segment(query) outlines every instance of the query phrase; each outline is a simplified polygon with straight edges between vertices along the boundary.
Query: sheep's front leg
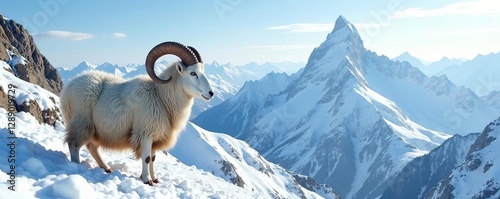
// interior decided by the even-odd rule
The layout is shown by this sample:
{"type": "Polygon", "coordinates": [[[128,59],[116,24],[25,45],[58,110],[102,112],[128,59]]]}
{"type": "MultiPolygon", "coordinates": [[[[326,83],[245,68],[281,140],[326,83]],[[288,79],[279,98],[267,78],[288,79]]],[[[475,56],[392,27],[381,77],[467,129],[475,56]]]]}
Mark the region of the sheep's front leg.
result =
{"type": "Polygon", "coordinates": [[[151,138],[145,138],[141,144],[141,150],[142,168],[142,172],[141,177],[144,183],[153,186],[153,182],[150,175],[149,170],[149,166],[151,161],[152,143],[153,143],[151,138]]]}
{"type": "Polygon", "coordinates": [[[152,159],[151,157],[151,163],[149,165],[149,169],[151,177],[154,183],[159,183],[159,179],[156,176],[154,169],[154,164],[156,156],[156,151],[152,151],[151,155],[152,159]]]}

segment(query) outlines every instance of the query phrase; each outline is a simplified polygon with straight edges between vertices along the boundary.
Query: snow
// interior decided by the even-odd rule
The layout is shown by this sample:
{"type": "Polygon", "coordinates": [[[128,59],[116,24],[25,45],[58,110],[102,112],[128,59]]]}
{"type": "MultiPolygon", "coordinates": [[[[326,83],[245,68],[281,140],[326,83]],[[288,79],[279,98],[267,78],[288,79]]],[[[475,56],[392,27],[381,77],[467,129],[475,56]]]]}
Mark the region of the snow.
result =
{"type": "Polygon", "coordinates": [[[500,142],[498,138],[500,137],[500,117],[498,119],[490,123],[471,147],[467,155],[460,164],[451,171],[448,177],[440,181],[439,185],[431,193],[429,198],[440,198],[440,195],[447,194],[454,198],[500,198],[500,160],[498,157],[498,150],[500,150],[500,142]]]}
{"type": "Polygon", "coordinates": [[[480,195],[487,190],[497,189],[496,193],[489,198],[500,198],[500,193],[498,190],[500,187],[500,160],[498,157],[498,151],[500,151],[500,129],[500,118],[488,125],[491,130],[487,136],[495,139],[486,147],[469,155],[460,166],[453,170],[450,184],[452,184],[455,188],[452,193],[457,198],[472,198],[480,195]],[[471,161],[475,159],[480,159],[477,169],[471,169],[471,161]],[[487,164],[491,164],[490,169],[485,169],[487,164]]]}
{"type": "Polygon", "coordinates": [[[11,66],[15,66],[19,64],[24,65],[28,64],[27,63],[27,61],[25,57],[19,55],[15,55],[12,51],[8,50],[7,50],[10,56],[11,60],[10,59],[9,63],[11,66]]]}
{"type": "Polygon", "coordinates": [[[38,105],[40,106],[41,110],[54,109],[59,106],[59,97],[52,93],[43,89],[39,86],[24,81],[18,78],[14,75],[6,70],[11,67],[4,61],[0,61],[0,84],[4,90],[5,94],[13,94],[11,93],[7,93],[9,85],[13,85],[17,87],[14,94],[17,104],[21,104],[24,102],[29,103],[30,99],[31,100],[37,101],[38,105]]]}
{"type": "Polygon", "coordinates": [[[237,140],[225,134],[215,133],[207,131],[191,123],[189,123],[185,131],[179,139],[176,147],[169,152],[187,165],[198,165],[200,169],[211,172],[215,175],[223,178],[229,181],[238,178],[243,182],[245,189],[252,190],[260,195],[272,198],[271,195],[276,195],[282,198],[296,198],[304,193],[306,198],[321,198],[321,196],[295,184],[295,179],[284,169],[266,160],[256,151],[243,141],[237,140]],[[204,154],[202,158],[195,154],[204,154]],[[228,164],[232,166],[230,170],[228,164]]]}
{"type": "MultiPolygon", "coordinates": [[[[41,125],[29,114],[23,112],[16,115],[16,179],[16,192],[6,189],[9,185],[5,179],[10,179],[7,174],[10,170],[7,160],[0,162],[0,180],[0,190],[2,197],[41,198],[118,198],[122,197],[133,198],[142,197],[163,198],[167,197],[190,198],[250,198],[263,197],[256,193],[236,186],[214,176],[209,172],[204,171],[179,163],[177,159],[169,155],[158,154],[156,166],[161,182],[153,187],[145,186],[139,179],[141,164],[132,157],[131,153],[120,153],[103,151],[104,157],[115,171],[110,174],[105,174],[97,165],[86,149],[82,149],[81,157],[84,163],[80,164],[73,163],[68,160],[69,152],[66,146],[63,142],[64,132],[47,125],[41,125]]],[[[7,147],[9,134],[6,128],[7,114],[6,109],[0,109],[0,146],[7,147]]],[[[1,149],[0,157],[8,157],[9,151],[1,149]]]]}
{"type": "Polygon", "coordinates": [[[48,188],[52,188],[52,193],[54,197],[67,198],[95,198],[95,191],[92,187],[87,181],[86,179],[79,175],[71,175],[69,176],[63,180],[58,181],[47,187],[48,188]]]}

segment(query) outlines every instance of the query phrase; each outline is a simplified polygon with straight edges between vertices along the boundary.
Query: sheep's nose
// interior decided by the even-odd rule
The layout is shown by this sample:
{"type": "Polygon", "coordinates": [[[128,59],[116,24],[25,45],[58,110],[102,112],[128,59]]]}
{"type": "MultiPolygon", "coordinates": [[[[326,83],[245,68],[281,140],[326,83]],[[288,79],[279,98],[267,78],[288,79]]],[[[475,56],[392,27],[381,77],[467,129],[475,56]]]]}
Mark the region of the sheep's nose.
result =
{"type": "Polygon", "coordinates": [[[209,91],[209,95],[213,97],[214,96],[214,92],[213,91],[209,91]]]}

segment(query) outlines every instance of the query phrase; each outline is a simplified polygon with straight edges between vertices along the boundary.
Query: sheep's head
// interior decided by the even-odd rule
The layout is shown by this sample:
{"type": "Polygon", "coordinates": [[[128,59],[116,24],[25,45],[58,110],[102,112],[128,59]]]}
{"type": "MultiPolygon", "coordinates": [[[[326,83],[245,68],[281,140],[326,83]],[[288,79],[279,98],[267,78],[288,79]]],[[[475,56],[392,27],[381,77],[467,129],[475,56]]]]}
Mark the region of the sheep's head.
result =
{"type": "Polygon", "coordinates": [[[165,42],[160,44],[159,44],[152,49],[147,56],[146,61],[146,70],[151,79],[155,82],[161,84],[167,84],[172,80],[172,76],[166,79],[162,79],[157,76],[154,71],[154,64],[158,58],[164,55],[170,54],[178,56],[181,60],[173,65],[179,74],[178,81],[180,81],[184,91],[190,96],[208,101],[212,99],[214,95],[214,93],[205,75],[204,66],[201,57],[196,49],[190,46],[186,46],[176,42],[165,42]]]}

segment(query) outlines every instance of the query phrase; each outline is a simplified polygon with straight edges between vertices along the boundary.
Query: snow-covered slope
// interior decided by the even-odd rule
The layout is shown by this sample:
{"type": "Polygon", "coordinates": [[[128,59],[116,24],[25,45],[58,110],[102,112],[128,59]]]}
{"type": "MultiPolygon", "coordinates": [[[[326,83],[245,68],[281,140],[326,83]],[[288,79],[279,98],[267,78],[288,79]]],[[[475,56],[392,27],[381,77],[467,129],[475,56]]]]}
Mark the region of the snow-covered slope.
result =
{"type": "Polygon", "coordinates": [[[488,94],[488,95],[480,97],[485,101],[485,102],[496,109],[500,109],[500,90],[496,91],[493,91],[488,94]]]}
{"type": "Polygon", "coordinates": [[[295,178],[294,175],[281,167],[269,162],[253,149],[246,143],[235,139],[228,135],[224,134],[209,132],[191,123],[189,123],[187,128],[180,138],[176,147],[169,152],[179,160],[187,165],[194,165],[198,168],[210,172],[215,175],[225,179],[237,185],[261,194],[281,198],[315,198],[320,197],[313,192],[321,193],[321,197],[328,198],[338,198],[330,187],[326,186],[320,186],[320,189],[310,191],[300,185],[295,178]]]}
{"type": "Polygon", "coordinates": [[[265,113],[265,110],[262,110],[267,102],[268,98],[281,92],[297,77],[300,72],[290,75],[283,73],[277,73],[271,72],[261,79],[257,81],[248,81],[234,97],[229,99],[223,103],[224,105],[214,107],[207,110],[202,114],[194,119],[193,122],[203,124],[204,128],[211,129],[217,129],[218,132],[223,132],[236,137],[243,129],[249,128],[249,126],[257,116],[265,113]],[[214,117],[217,118],[218,122],[210,122],[214,117]]]}
{"type": "Polygon", "coordinates": [[[483,96],[493,91],[500,91],[500,70],[500,52],[496,53],[492,53],[487,55],[479,55],[473,59],[465,62],[459,65],[450,66],[443,70],[437,73],[436,75],[445,75],[453,82],[457,85],[462,85],[466,87],[471,89],[479,95],[483,96]]]}
{"type": "Polygon", "coordinates": [[[464,134],[481,131],[481,124],[494,118],[500,111],[487,105],[471,91],[462,87],[457,87],[444,77],[435,77],[429,78],[417,69],[405,62],[394,62],[385,57],[366,50],[354,26],[339,16],[334,29],[323,43],[313,51],[304,70],[289,83],[282,81],[287,85],[269,84],[260,86],[255,89],[243,88],[237,96],[203,113],[193,121],[200,126],[212,131],[230,133],[246,141],[270,160],[280,164],[290,170],[311,176],[321,183],[329,184],[344,198],[374,198],[381,195],[389,184],[389,176],[398,173],[412,158],[425,154],[455,133],[464,134]]]}
{"type": "Polygon", "coordinates": [[[500,160],[498,154],[500,150],[500,122],[500,118],[487,125],[479,137],[471,147],[465,159],[455,168],[451,171],[449,175],[439,182],[432,192],[426,195],[426,198],[438,198],[442,199],[447,198],[500,198],[500,160]]]}
{"type": "Polygon", "coordinates": [[[76,164],[69,161],[67,156],[69,152],[63,141],[64,137],[63,126],[59,122],[56,128],[45,124],[41,125],[28,113],[22,112],[16,115],[16,139],[11,139],[5,122],[7,113],[4,109],[0,109],[0,142],[1,148],[0,155],[5,158],[14,153],[15,159],[15,169],[11,169],[11,163],[4,161],[0,162],[0,191],[3,198],[137,198],[167,198],[171,197],[182,198],[260,198],[267,197],[251,190],[243,189],[214,176],[209,172],[200,170],[193,166],[186,166],[170,155],[158,154],[156,166],[161,182],[154,187],[146,186],[138,179],[141,169],[141,164],[128,153],[120,154],[105,152],[104,158],[115,171],[110,174],[104,173],[102,169],[98,168],[95,162],[86,149],[82,150],[82,164],[76,164]],[[15,148],[11,149],[9,145],[15,141],[15,148]],[[8,190],[9,185],[16,191],[8,190]]]}
{"type": "MultiPolygon", "coordinates": [[[[140,162],[135,159],[131,153],[117,153],[104,151],[103,157],[115,171],[110,174],[105,174],[97,165],[86,149],[82,149],[81,157],[84,163],[78,164],[70,162],[67,157],[69,152],[63,141],[64,129],[62,123],[57,123],[56,128],[45,124],[41,125],[28,113],[22,112],[16,115],[16,139],[11,139],[5,123],[0,123],[0,143],[3,148],[0,152],[1,157],[8,157],[11,152],[9,143],[15,142],[15,171],[10,170],[11,164],[6,161],[0,162],[0,177],[1,181],[0,185],[2,197],[25,198],[117,198],[123,197],[142,198],[272,198],[280,197],[295,198],[337,198],[330,187],[321,187],[316,191],[319,195],[300,186],[290,173],[264,159],[244,143],[228,136],[207,132],[193,126],[186,130],[184,141],[179,142],[177,146],[187,151],[176,149],[177,154],[173,156],[159,153],[155,164],[161,183],[151,187],[143,184],[139,178],[141,167],[140,162]],[[216,177],[221,172],[232,172],[242,178],[243,188],[234,185],[228,175],[225,179],[216,177]],[[209,149],[220,141],[219,147],[235,147],[215,150],[209,149]],[[187,157],[196,162],[188,165],[181,163],[187,157]],[[206,138],[214,140],[204,140],[193,136],[200,132],[206,138]],[[15,173],[15,181],[6,181],[13,178],[9,173],[15,173]],[[200,151],[192,150],[193,144],[199,149],[205,149],[200,151]],[[174,156],[181,155],[180,163],[174,156]],[[17,191],[8,191],[9,185],[17,191]],[[217,164],[223,167],[213,169],[217,164]],[[225,154],[217,154],[225,150],[225,154]],[[238,152],[243,156],[237,157],[238,152]]],[[[5,109],[0,109],[0,117],[1,121],[7,121],[5,109]]]]}
{"type": "MultiPolygon", "coordinates": [[[[0,60],[0,85],[3,89],[6,95],[11,95],[14,97],[16,104],[16,109],[21,108],[17,105],[27,104],[29,107],[30,101],[36,101],[38,107],[40,111],[53,110],[58,110],[59,104],[58,96],[44,89],[37,85],[32,84],[20,79],[7,70],[12,70],[11,66],[7,63],[0,60]]],[[[60,114],[56,113],[59,117],[60,119],[60,114]]]]}
{"type": "Polygon", "coordinates": [[[423,198],[438,182],[449,174],[465,157],[471,146],[479,136],[479,133],[473,133],[465,136],[456,135],[447,140],[441,145],[437,147],[426,155],[416,158],[407,164],[400,173],[394,176],[392,180],[393,183],[388,187],[380,198],[381,199],[393,199],[397,198],[412,199],[423,198]]]}

